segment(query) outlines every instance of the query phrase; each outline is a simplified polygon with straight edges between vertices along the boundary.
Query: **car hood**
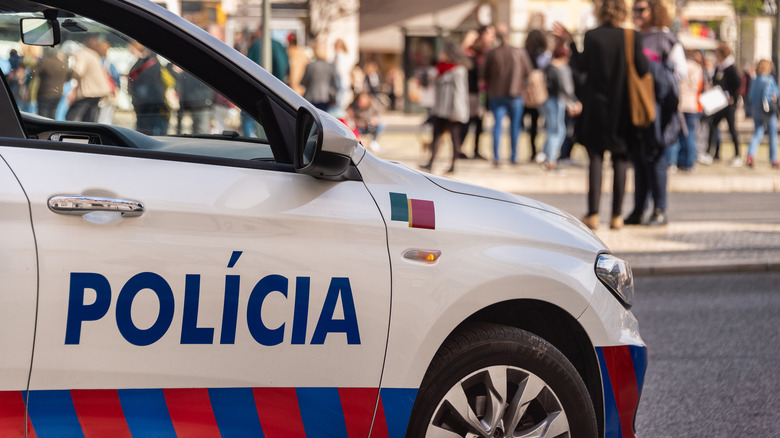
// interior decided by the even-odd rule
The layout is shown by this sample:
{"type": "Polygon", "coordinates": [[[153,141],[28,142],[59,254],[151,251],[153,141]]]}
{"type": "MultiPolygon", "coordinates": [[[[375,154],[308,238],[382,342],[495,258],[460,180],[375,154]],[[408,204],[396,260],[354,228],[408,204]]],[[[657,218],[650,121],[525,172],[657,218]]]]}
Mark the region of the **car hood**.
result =
{"type": "MultiPolygon", "coordinates": [[[[451,192],[467,195],[492,199],[500,201],[509,202],[546,211],[555,214],[568,217],[570,215],[556,208],[546,204],[529,198],[484,187],[456,181],[448,178],[420,172],[429,180],[440,187],[451,192]]],[[[412,171],[417,171],[411,168],[412,171]]]]}
{"type": "MultiPolygon", "coordinates": [[[[521,206],[539,212],[556,216],[572,231],[577,230],[582,239],[591,243],[584,243],[583,247],[598,248],[597,251],[608,251],[607,247],[596,234],[575,217],[570,214],[544,203],[522,196],[457,181],[447,178],[425,173],[399,162],[382,160],[374,156],[361,147],[360,149],[364,154],[357,159],[358,167],[365,178],[366,183],[370,190],[376,190],[381,184],[382,188],[378,191],[407,190],[424,193],[428,191],[422,181],[429,183],[431,188],[436,188],[454,195],[486,199],[509,205],[521,206]]],[[[430,192],[430,199],[436,199],[438,195],[434,192],[430,192]]]]}

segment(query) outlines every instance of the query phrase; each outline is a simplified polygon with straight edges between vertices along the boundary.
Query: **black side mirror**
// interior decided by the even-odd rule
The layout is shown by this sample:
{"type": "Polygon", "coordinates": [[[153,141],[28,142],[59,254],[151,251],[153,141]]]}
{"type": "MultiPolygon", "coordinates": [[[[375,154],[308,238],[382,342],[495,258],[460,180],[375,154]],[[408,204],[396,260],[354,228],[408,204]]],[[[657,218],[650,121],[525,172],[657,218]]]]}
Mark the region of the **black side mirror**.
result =
{"type": "Polygon", "coordinates": [[[323,135],[323,130],[321,122],[317,116],[305,107],[300,107],[297,114],[296,127],[296,147],[294,160],[296,170],[302,173],[310,174],[308,170],[311,166],[322,147],[323,135]]]}
{"type": "Polygon", "coordinates": [[[45,18],[24,18],[20,20],[21,37],[23,44],[38,46],[54,46],[60,44],[61,40],[61,35],[59,23],[57,19],[58,10],[49,9],[44,12],[45,18]]]}

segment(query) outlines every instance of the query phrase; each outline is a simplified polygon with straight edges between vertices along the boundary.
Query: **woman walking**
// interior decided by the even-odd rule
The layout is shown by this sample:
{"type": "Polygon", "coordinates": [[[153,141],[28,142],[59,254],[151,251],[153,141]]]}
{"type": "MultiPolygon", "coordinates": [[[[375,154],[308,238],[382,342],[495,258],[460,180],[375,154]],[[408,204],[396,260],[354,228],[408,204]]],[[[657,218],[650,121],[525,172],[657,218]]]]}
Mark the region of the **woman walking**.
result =
{"type": "Polygon", "coordinates": [[[435,102],[431,111],[433,130],[433,135],[431,147],[431,156],[429,162],[420,168],[430,171],[438,150],[444,130],[449,130],[453,146],[452,163],[447,173],[453,173],[455,169],[455,162],[460,154],[462,125],[469,121],[468,70],[471,62],[457,43],[448,40],[444,45],[437,66],[438,75],[435,81],[435,102]]]}
{"type": "MultiPolygon", "coordinates": [[[[617,229],[622,227],[622,205],[625,192],[626,172],[630,164],[629,154],[635,146],[635,129],[631,122],[627,92],[627,64],[624,39],[625,31],[621,26],[627,15],[627,8],[624,0],[596,0],[594,13],[600,26],[585,33],[583,51],[579,53],[571,35],[561,23],[555,23],[553,30],[555,36],[568,43],[572,51],[571,66],[579,72],[587,73],[585,92],[582,100],[584,129],[582,141],[588,152],[590,160],[589,167],[588,212],[582,221],[593,230],[599,225],[599,209],[602,181],[602,164],[605,151],[610,152],[614,171],[612,209],[610,228],[617,229]]],[[[641,37],[634,31],[634,67],[640,76],[648,72],[648,63],[642,52],[641,37]]]]}
{"type": "Polygon", "coordinates": [[[714,149],[713,155],[713,159],[718,160],[720,153],[720,146],[716,139],[719,124],[721,120],[726,119],[729,131],[733,141],[735,150],[735,155],[730,164],[732,167],[738,167],[742,164],[739,151],[739,143],[738,132],[736,128],[735,117],[737,105],[737,99],[742,80],[738,70],[734,64],[735,60],[730,47],[725,43],[720,43],[715,50],[715,55],[717,63],[713,78],[713,86],[720,86],[726,94],[728,101],[728,106],[712,115],[709,137],[709,147],[708,151],[714,149]]]}
{"type": "Polygon", "coordinates": [[[756,69],[756,78],[752,81],[749,92],[749,97],[755,128],[754,134],[750,143],[746,162],[749,167],[753,167],[756,153],[759,144],[763,138],[765,129],[767,129],[769,137],[769,151],[771,166],[775,169],[780,168],[777,155],[778,149],[777,135],[778,103],[779,92],[777,83],[771,74],[773,66],[771,61],[764,59],[758,62],[756,69]]]}

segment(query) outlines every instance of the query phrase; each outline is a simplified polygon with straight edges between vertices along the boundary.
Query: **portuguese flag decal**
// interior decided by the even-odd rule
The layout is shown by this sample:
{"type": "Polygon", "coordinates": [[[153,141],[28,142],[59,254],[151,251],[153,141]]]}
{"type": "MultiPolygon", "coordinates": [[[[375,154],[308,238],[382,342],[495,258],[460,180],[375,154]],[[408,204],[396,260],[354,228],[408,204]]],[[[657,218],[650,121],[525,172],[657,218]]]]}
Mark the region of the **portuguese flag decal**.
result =
{"type": "Polygon", "coordinates": [[[409,226],[413,228],[435,229],[435,210],[433,201],[413,199],[408,198],[406,194],[396,193],[390,193],[391,207],[391,221],[399,221],[408,222],[409,226]]]}

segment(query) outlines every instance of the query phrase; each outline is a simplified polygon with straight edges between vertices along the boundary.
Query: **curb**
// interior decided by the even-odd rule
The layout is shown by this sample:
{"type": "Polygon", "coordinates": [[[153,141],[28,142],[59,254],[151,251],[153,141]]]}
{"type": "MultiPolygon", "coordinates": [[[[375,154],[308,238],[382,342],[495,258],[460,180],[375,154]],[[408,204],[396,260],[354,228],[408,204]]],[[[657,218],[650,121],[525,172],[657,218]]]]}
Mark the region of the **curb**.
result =
{"type": "Polygon", "coordinates": [[[656,276],[679,275],[716,274],[733,273],[780,272],[780,262],[733,263],[733,262],[720,263],[690,265],[676,266],[659,264],[654,266],[644,265],[632,266],[632,271],[635,276],[656,276]]]}

